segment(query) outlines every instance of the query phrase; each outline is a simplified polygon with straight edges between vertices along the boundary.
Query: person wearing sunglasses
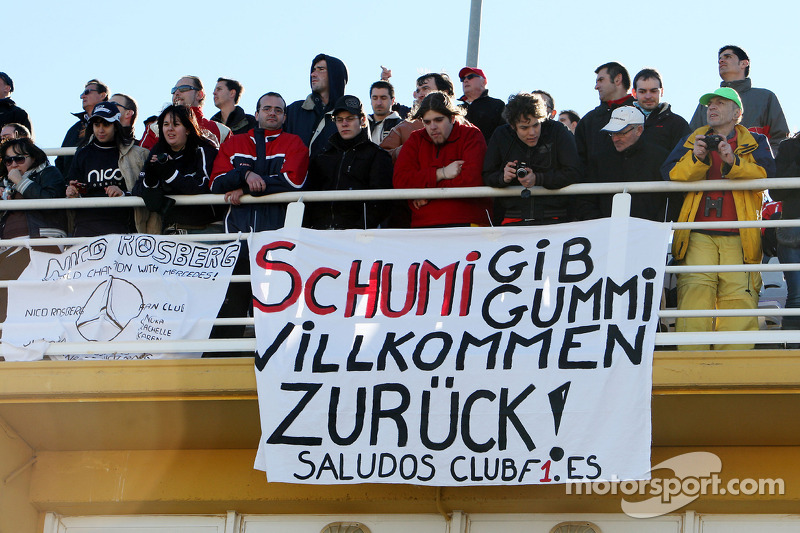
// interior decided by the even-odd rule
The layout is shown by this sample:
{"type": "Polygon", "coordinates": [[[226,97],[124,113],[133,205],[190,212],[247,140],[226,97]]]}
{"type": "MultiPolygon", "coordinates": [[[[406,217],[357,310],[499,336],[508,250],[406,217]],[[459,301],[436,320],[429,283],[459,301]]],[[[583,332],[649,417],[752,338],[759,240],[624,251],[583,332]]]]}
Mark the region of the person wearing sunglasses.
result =
{"type": "MultiPolygon", "coordinates": [[[[100,102],[93,110],[89,122],[92,133],[89,143],[77,151],[68,177],[67,198],[90,197],[119,197],[129,195],[149,154],[146,150],[133,144],[132,140],[126,140],[120,121],[120,109],[114,102],[100,102]]],[[[132,208],[90,208],[76,210],[73,235],[79,237],[132,233],[132,208]]],[[[142,233],[159,233],[160,227],[148,227],[149,212],[144,208],[137,208],[136,227],[142,233]]]]}
{"type": "MultiPolygon", "coordinates": [[[[202,108],[205,98],[202,81],[197,76],[185,76],[180,78],[171,90],[173,105],[183,105],[189,107],[193,113],[202,135],[215,143],[218,148],[228,137],[231,133],[231,129],[222,123],[204,118],[202,108]]],[[[141,141],[140,145],[147,150],[152,150],[158,141],[160,132],[157,128],[157,124],[153,124],[147,130],[141,141]]]]}
{"type": "MultiPolygon", "coordinates": [[[[64,198],[64,179],[59,170],[50,164],[43,150],[36,146],[32,139],[23,137],[5,140],[0,145],[0,179],[2,183],[0,187],[2,200],[64,198]]],[[[66,237],[67,221],[65,211],[56,209],[27,209],[25,210],[5,210],[0,215],[0,239],[44,238],[66,237]]],[[[30,256],[28,247],[5,247],[0,254],[0,280],[16,280],[29,263],[30,256]]],[[[6,319],[7,289],[3,287],[0,291],[0,322],[6,319]]],[[[33,249],[40,252],[60,253],[61,249],[57,246],[38,246],[33,249]]]]}
{"type": "Polygon", "coordinates": [[[464,94],[459,100],[461,101],[460,107],[466,110],[466,119],[481,130],[487,143],[496,129],[505,123],[502,115],[505,105],[502,100],[490,97],[486,88],[487,79],[482,69],[471,67],[464,67],[459,72],[459,78],[462,83],[464,94]]]}
{"type": "MultiPolygon", "coordinates": [[[[62,143],[61,147],[80,147],[85,145],[88,141],[92,133],[87,127],[91,113],[95,106],[101,102],[108,100],[109,91],[107,86],[96,79],[92,79],[87,82],[83,91],[78,94],[82,102],[83,112],[72,113],[78,120],[67,132],[62,143]]],[[[58,156],[55,161],[55,165],[64,176],[68,174],[73,160],[73,156],[58,156]]]]}

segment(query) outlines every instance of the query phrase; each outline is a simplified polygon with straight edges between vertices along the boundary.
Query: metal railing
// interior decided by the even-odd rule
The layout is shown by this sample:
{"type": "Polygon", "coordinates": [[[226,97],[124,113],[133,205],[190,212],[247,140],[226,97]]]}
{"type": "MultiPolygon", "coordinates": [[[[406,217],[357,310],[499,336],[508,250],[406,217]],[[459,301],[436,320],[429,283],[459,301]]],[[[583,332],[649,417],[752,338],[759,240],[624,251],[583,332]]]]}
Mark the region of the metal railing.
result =
{"type": "MultiPolygon", "coordinates": [[[[310,191],[288,192],[259,197],[242,196],[241,204],[347,201],[507,197],[519,196],[522,187],[495,188],[486,187],[345,191],[310,191]]],[[[547,190],[540,187],[530,188],[531,196],[663,192],[710,190],[748,190],[800,188],[800,178],[773,178],[757,180],[723,180],[688,182],[642,182],[587,184],[575,184],[559,190],[547,190]]],[[[49,355],[142,352],[175,353],[229,351],[252,352],[255,348],[255,339],[213,339],[198,341],[156,341],[52,343],[45,353],[49,355]]],[[[800,331],[772,330],[766,331],[681,333],[665,332],[656,334],[656,344],[660,346],[694,344],[753,344],[800,343],[800,331]]],[[[0,201],[0,209],[9,210],[34,209],[76,209],[100,207],[132,207],[145,206],[142,198],[127,196],[115,198],[91,198],[0,201]]],[[[715,316],[754,316],[769,317],[800,316],[800,309],[677,310],[663,309],[658,313],[661,319],[715,316]]],[[[688,266],[666,266],[666,274],[676,274],[691,272],[776,272],[800,270],[800,263],[780,264],[688,266]]],[[[698,229],[762,227],[791,227],[800,225],[800,220],[772,220],[766,221],[673,223],[672,229],[698,229]]],[[[0,246],[71,245],[84,242],[82,238],[0,240],[0,246]]],[[[191,205],[226,204],[224,195],[205,194],[192,196],[174,196],[177,206],[191,205]]],[[[247,238],[246,234],[236,236],[219,233],[213,234],[170,236],[176,240],[205,242],[247,238]]],[[[253,318],[215,318],[214,325],[253,325],[253,318]]],[[[231,283],[249,283],[249,275],[231,276],[231,283]]],[[[296,210],[292,221],[287,217],[287,226],[299,225],[302,215],[301,209],[299,219],[296,210]]],[[[618,204],[615,197],[615,216],[621,216],[618,204]]],[[[0,287],[6,287],[15,281],[0,281],[0,287]]]]}

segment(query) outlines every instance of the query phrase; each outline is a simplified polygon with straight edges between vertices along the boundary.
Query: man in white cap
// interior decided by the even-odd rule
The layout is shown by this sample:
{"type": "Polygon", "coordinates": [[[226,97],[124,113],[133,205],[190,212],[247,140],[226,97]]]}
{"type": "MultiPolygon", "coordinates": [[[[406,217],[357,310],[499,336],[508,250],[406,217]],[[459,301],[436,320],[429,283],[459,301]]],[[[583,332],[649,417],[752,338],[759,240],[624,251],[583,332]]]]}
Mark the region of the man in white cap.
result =
{"type": "MultiPolygon", "coordinates": [[[[587,181],[594,183],[655,181],[661,181],[660,168],[669,152],[661,146],[647,142],[642,138],[645,118],[642,112],[633,106],[622,106],[613,110],[609,121],[600,131],[610,136],[613,147],[601,150],[589,160],[587,171],[587,181]]],[[[641,193],[632,195],[631,216],[662,222],[669,218],[667,214],[667,196],[660,193],[641,193]]],[[[581,195],[584,208],[580,210],[584,218],[610,217],[613,195],[581,195]]]]}
{"type": "MultiPolygon", "coordinates": [[[[699,103],[706,107],[707,126],[698,128],[673,150],[662,168],[664,178],[676,181],[735,179],[756,179],[775,176],[775,164],[766,136],[748,130],[741,125],[743,106],[738,94],[733,88],[723,87],[701,96],[699,103]]],[[[760,228],[731,228],[709,230],[676,229],[673,239],[672,256],[683,265],[760,264],[762,259],[760,228]]],[[[678,309],[757,309],[761,280],[759,272],[721,272],[717,273],[685,273],[678,276],[678,309]]],[[[761,190],[693,191],[687,193],[679,217],[679,222],[756,220],[760,218],[762,199],[761,190]]],[[[680,318],[676,321],[676,331],[758,331],[757,316],[747,317],[716,317],[680,318]]],[[[754,344],[716,344],[714,349],[752,349],[754,344]]],[[[709,349],[708,345],[678,347],[682,349],[709,349]]]]}

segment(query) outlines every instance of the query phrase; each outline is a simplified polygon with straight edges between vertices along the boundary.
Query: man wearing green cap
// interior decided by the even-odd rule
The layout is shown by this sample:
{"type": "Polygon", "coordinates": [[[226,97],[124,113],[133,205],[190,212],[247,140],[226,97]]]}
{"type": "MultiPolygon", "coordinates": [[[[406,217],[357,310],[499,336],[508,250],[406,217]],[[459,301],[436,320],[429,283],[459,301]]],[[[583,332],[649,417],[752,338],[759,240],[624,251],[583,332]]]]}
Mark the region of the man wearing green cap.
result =
{"type": "MultiPolygon", "coordinates": [[[[681,181],[732,179],[756,179],[774,176],[775,164],[767,139],[764,135],[749,131],[741,125],[743,106],[738,94],[733,88],[723,87],[701,97],[699,101],[706,109],[707,125],[697,129],[675,147],[660,170],[665,179],[681,181]]],[[[673,237],[672,256],[683,265],[760,264],[762,257],[760,228],[730,228],[709,230],[676,230],[673,237]]],[[[678,275],[678,309],[757,309],[761,280],[758,272],[713,272],[709,273],[686,273],[678,275]]],[[[678,222],[742,221],[761,219],[762,191],[746,190],[732,191],[687,191],[678,222]]],[[[676,322],[676,331],[747,331],[758,330],[757,316],[747,317],[719,317],[679,318],[676,322]]],[[[753,345],[728,345],[715,345],[714,349],[752,349],[753,345]]],[[[682,346],[681,349],[709,349],[709,345],[699,346],[682,346]]]]}

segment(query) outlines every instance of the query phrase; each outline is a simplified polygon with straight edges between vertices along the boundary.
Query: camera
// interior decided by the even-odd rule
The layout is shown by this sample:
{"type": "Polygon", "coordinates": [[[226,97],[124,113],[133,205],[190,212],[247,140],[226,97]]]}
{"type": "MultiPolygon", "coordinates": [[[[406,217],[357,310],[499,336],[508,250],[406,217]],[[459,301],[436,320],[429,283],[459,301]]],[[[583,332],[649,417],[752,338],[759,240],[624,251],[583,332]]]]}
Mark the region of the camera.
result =
{"type": "Polygon", "coordinates": [[[528,174],[528,170],[525,162],[520,162],[516,169],[516,177],[519,179],[525,178],[528,174]]]}
{"type": "Polygon", "coordinates": [[[705,135],[704,141],[709,152],[714,151],[718,151],[720,142],[726,140],[720,135],[705,135]]]}

